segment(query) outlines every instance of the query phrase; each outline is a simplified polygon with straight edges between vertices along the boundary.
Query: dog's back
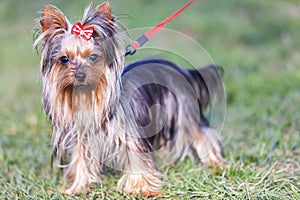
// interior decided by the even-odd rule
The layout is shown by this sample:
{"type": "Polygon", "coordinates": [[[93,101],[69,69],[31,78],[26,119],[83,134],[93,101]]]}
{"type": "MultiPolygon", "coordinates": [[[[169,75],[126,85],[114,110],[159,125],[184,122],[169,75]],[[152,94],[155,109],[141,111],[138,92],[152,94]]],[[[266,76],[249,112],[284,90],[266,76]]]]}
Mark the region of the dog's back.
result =
{"type": "MultiPolygon", "coordinates": [[[[125,67],[122,75],[124,81],[124,77],[126,77],[124,83],[134,83],[136,89],[141,87],[145,89],[145,85],[150,84],[148,83],[145,84],[145,79],[155,85],[167,86],[169,88],[170,85],[162,85],[162,83],[167,83],[168,79],[175,80],[175,82],[169,84],[178,84],[175,77],[182,76],[187,82],[183,83],[191,86],[197,96],[203,110],[213,101],[219,102],[223,100],[224,96],[224,91],[222,78],[224,73],[224,71],[222,67],[213,64],[197,69],[188,69],[182,68],[171,62],[167,60],[155,58],[156,59],[149,59],[151,58],[141,60],[131,63],[125,67]]],[[[152,91],[147,91],[150,93],[152,91]]]]}
{"type": "MultiPolygon", "coordinates": [[[[206,134],[204,131],[210,129],[209,122],[203,114],[205,109],[209,106],[212,101],[221,100],[223,96],[222,69],[215,65],[210,65],[204,68],[191,70],[179,67],[175,64],[169,61],[161,59],[145,59],[129,64],[125,69],[122,76],[123,88],[123,103],[129,103],[133,113],[136,123],[140,130],[140,137],[149,144],[149,150],[154,151],[163,151],[163,156],[166,153],[174,155],[172,159],[177,159],[186,155],[189,148],[194,141],[206,134]]],[[[211,142],[219,144],[216,131],[210,131],[213,138],[211,142]]],[[[198,153],[201,160],[205,160],[198,147],[195,146],[195,151],[199,151],[198,153]]],[[[209,148],[213,148],[211,144],[204,143],[201,145],[209,148]]],[[[221,158],[221,153],[216,156],[221,158]]],[[[199,143],[204,140],[198,139],[199,143]]]]}

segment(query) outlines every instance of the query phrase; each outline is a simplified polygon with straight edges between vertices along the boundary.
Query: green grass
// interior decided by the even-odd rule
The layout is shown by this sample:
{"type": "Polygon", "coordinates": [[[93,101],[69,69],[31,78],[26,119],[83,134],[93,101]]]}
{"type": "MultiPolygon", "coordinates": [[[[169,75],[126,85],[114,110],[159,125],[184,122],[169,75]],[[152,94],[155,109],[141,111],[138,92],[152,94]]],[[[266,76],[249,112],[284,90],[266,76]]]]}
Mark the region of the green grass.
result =
{"type": "MultiPolygon", "coordinates": [[[[226,161],[225,166],[215,169],[207,169],[188,160],[162,168],[165,173],[164,179],[166,183],[161,196],[154,199],[199,199],[300,199],[300,109],[300,72],[299,68],[300,58],[300,6],[297,0],[282,1],[278,0],[268,1],[253,0],[245,1],[231,0],[199,1],[177,19],[170,23],[167,27],[189,35],[206,49],[213,61],[225,69],[224,81],[227,94],[227,104],[225,124],[221,133],[226,161]]],[[[51,128],[41,108],[41,81],[39,73],[39,59],[32,47],[33,38],[32,34],[33,22],[45,2],[29,0],[25,3],[21,0],[0,1],[0,173],[0,199],[70,199],[59,194],[60,173],[57,169],[51,170],[50,162],[51,146],[51,128]]],[[[131,18],[119,16],[129,29],[153,26],[180,7],[185,2],[175,3],[170,0],[161,1],[139,0],[118,1],[112,0],[111,4],[114,12],[131,16],[131,18]]],[[[103,186],[94,186],[90,194],[84,194],[74,199],[116,199],[123,198],[134,199],[139,197],[123,194],[116,189],[116,184],[120,175],[116,173],[106,173],[103,186]]],[[[55,1],[54,4],[61,8],[74,22],[78,19],[88,1],[84,0],[76,2],[55,1]]],[[[174,51],[184,50],[186,56],[195,54],[188,45],[177,47],[174,51]]],[[[155,40],[171,43],[176,48],[177,41],[172,41],[168,38],[160,39],[158,34],[155,40]]],[[[129,60],[137,59],[139,55],[129,58],[129,60]]],[[[140,55],[147,54],[147,51],[140,51],[140,55]]],[[[199,61],[199,65],[208,63],[199,61]]]]}

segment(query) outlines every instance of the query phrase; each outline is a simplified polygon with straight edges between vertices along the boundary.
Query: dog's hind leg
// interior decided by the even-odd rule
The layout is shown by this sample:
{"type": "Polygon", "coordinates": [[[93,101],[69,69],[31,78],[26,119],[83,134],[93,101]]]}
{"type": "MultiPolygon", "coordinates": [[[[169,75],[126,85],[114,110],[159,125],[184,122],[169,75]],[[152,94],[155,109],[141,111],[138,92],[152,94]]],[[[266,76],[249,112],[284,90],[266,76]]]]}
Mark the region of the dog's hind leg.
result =
{"type": "Polygon", "coordinates": [[[223,161],[223,155],[221,145],[219,139],[219,135],[215,129],[208,127],[199,127],[195,133],[193,139],[192,147],[193,149],[196,153],[203,164],[209,166],[215,166],[223,161]]]}

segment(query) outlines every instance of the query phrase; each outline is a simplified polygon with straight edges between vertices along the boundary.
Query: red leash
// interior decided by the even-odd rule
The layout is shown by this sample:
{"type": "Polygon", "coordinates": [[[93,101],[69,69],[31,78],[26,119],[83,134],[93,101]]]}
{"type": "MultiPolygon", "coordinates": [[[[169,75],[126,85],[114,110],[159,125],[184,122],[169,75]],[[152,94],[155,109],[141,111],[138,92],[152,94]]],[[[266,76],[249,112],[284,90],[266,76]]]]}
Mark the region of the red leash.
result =
{"type": "Polygon", "coordinates": [[[188,7],[197,0],[191,0],[191,1],[177,11],[173,13],[170,17],[167,18],[162,22],[158,24],[152,28],[144,34],[134,41],[129,45],[126,48],[125,56],[129,55],[133,55],[139,47],[146,43],[146,42],[158,32],[169,22],[175,18],[188,7]]]}

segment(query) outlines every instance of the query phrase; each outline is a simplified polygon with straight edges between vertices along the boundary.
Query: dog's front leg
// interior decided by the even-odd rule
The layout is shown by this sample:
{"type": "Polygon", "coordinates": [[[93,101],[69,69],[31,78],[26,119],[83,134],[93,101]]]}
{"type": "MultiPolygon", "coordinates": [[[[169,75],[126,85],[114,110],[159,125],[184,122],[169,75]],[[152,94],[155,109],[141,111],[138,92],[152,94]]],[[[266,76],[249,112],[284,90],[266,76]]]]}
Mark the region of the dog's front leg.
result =
{"type": "Polygon", "coordinates": [[[127,162],[124,173],[118,183],[118,187],[127,193],[134,194],[140,194],[145,197],[152,196],[156,196],[160,194],[160,190],[163,185],[162,179],[162,174],[158,171],[155,165],[155,161],[150,153],[139,153],[135,151],[127,151],[127,162]]]}
{"type": "Polygon", "coordinates": [[[93,159],[91,155],[86,150],[84,145],[85,145],[84,141],[77,141],[74,145],[71,156],[70,161],[70,162],[64,171],[64,177],[66,180],[66,189],[62,191],[62,193],[69,194],[75,194],[75,195],[79,194],[85,190],[87,190],[90,184],[93,183],[101,183],[101,180],[99,176],[100,170],[100,163],[96,161],[99,159],[93,159]]]}

